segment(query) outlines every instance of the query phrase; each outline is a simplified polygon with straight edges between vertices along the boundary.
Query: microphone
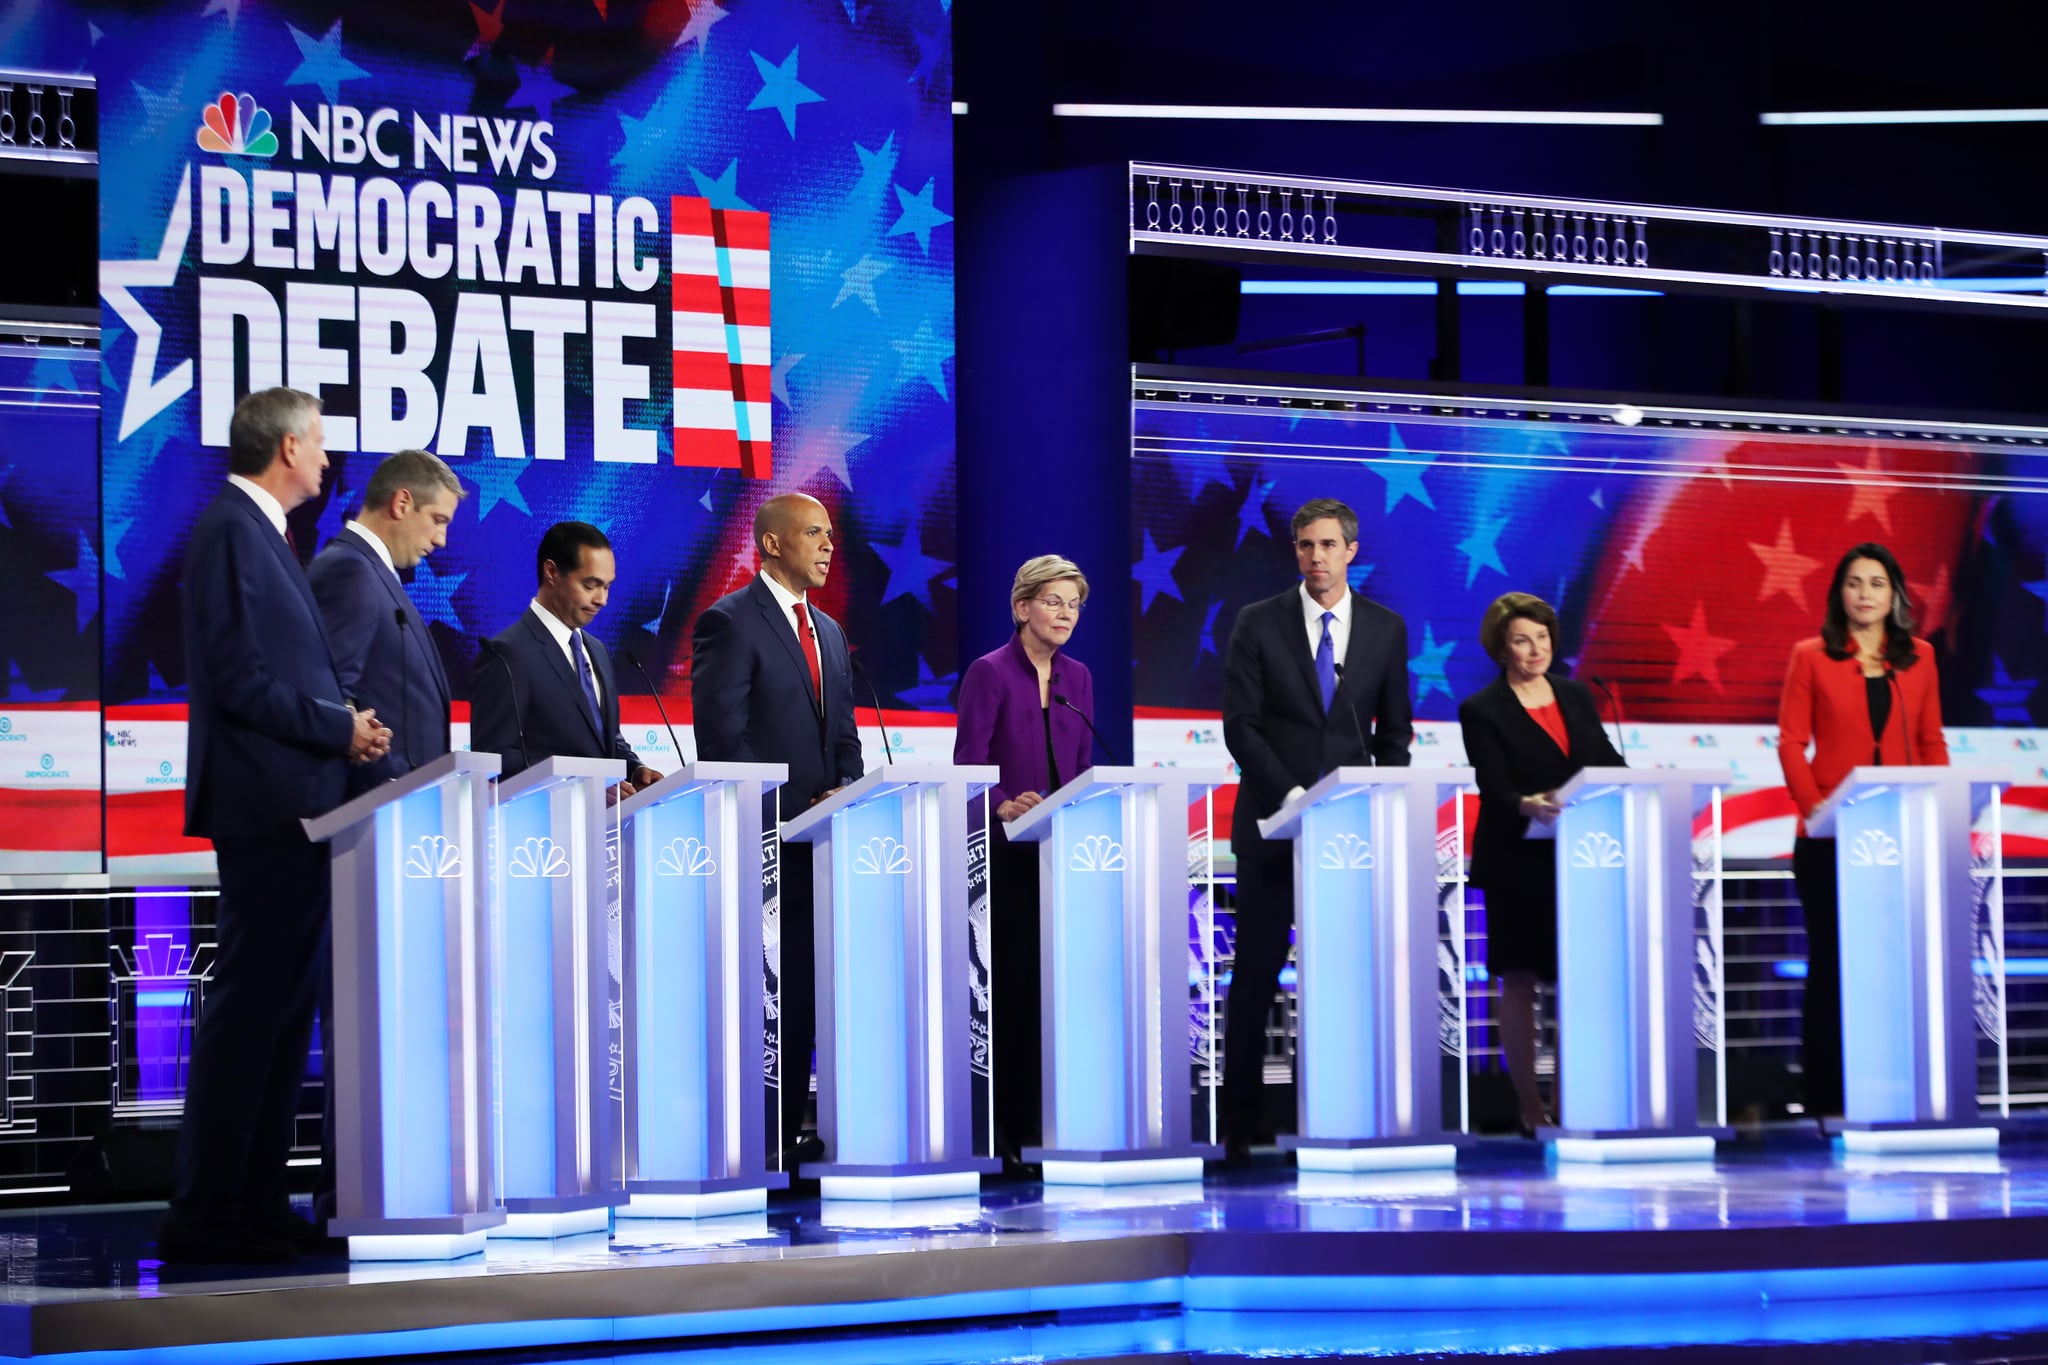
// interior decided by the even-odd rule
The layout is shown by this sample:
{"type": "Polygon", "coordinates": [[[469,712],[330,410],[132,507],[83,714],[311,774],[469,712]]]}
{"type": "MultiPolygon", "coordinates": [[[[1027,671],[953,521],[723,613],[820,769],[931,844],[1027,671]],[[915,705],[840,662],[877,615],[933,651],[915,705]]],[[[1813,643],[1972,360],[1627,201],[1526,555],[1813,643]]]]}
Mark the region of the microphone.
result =
{"type": "Polygon", "coordinates": [[[1589,680],[1606,694],[1614,714],[1615,731],[1617,740],[1616,752],[1626,766],[1625,743],[1623,736],[1623,722],[1621,705],[1615,692],[1601,675],[1589,675],[1589,680]]]}
{"type": "Polygon", "coordinates": [[[679,741],[667,714],[659,691],[654,686],[647,672],[633,651],[622,649],[623,656],[638,672],[655,700],[658,712],[667,730],[676,754],[676,761],[679,766],[684,762],[679,741]]]}
{"type": "Polygon", "coordinates": [[[479,651],[497,660],[504,669],[507,677],[516,731],[518,737],[522,770],[527,765],[527,752],[523,731],[523,720],[516,689],[516,676],[509,662],[491,639],[484,637],[478,637],[479,651]]]}
{"type": "Polygon", "coordinates": [[[885,718],[880,704],[878,691],[855,652],[849,649],[848,660],[852,670],[868,688],[878,724],[885,753],[885,764],[893,764],[893,753],[888,734],[885,718]]]}
{"type": "Polygon", "coordinates": [[[1104,753],[1113,763],[1115,758],[1114,752],[1102,737],[1087,715],[1071,703],[1064,694],[1054,693],[1051,698],[1053,702],[1070,711],[1080,718],[1104,753]]]}
{"type": "Polygon", "coordinates": [[[1907,751],[1907,760],[1909,767],[1915,764],[1914,747],[1902,685],[1897,672],[1887,660],[1886,667],[1886,675],[1893,692],[1907,751]]]}
{"type": "Polygon", "coordinates": [[[409,625],[405,609],[401,607],[393,609],[400,636],[401,674],[402,680],[399,721],[403,732],[401,736],[402,748],[408,773],[414,768],[410,747],[410,725],[405,723],[404,707],[409,699],[410,685],[409,651],[406,646],[409,625]]]}
{"type": "MultiPolygon", "coordinates": [[[[1346,710],[1353,724],[1354,732],[1360,746],[1361,762],[1370,763],[1372,758],[1357,711],[1350,698],[1345,698],[1346,710]]],[[[1332,663],[1340,693],[1344,674],[1343,664],[1332,663]]]]}

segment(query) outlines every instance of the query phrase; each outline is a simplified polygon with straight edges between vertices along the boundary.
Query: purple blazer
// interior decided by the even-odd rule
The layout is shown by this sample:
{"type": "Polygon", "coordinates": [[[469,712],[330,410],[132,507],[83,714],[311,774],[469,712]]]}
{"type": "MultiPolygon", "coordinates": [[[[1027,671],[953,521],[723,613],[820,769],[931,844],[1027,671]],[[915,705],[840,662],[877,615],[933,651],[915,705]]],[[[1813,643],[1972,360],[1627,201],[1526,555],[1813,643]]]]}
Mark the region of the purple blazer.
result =
{"type": "MultiPolygon", "coordinates": [[[[955,764],[996,764],[1001,778],[990,794],[991,810],[1020,793],[1030,791],[1049,796],[1046,735],[1038,690],[1038,675],[1015,633],[1007,644],[975,660],[967,669],[958,694],[955,764]]],[[[1092,737],[1079,716],[1054,702],[1050,714],[1052,749],[1064,783],[1091,766],[1092,737]]],[[[1049,692],[1062,697],[1093,721],[1092,679],[1084,664],[1060,654],[1054,655],[1049,692]]]]}

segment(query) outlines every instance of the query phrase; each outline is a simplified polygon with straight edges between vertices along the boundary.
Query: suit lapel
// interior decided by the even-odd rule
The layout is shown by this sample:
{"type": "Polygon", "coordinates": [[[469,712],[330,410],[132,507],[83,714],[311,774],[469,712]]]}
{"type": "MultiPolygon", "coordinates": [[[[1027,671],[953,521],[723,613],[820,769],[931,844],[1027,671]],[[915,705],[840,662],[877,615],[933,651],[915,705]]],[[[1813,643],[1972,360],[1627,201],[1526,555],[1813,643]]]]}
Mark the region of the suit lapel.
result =
{"type": "Polygon", "coordinates": [[[1364,607],[1367,600],[1354,591],[1350,596],[1350,622],[1343,666],[1344,674],[1339,680],[1337,691],[1339,696],[1354,699],[1365,684],[1364,680],[1369,670],[1370,656],[1376,646],[1376,642],[1368,640],[1364,623],[1366,619],[1364,607]]]}
{"type": "Polygon", "coordinates": [[[279,533],[269,519],[247,494],[235,489],[236,501],[246,515],[253,519],[267,541],[276,560],[286,574],[328,653],[331,667],[333,651],[325,626],[324,617],[314,596],[302,565],[298,561],[288,541],[279,533]]]}
{"type": "Polygon", "coordinates": [[[597,719],[591,713],[579,679],[571,666],[566,652],[545,626],[534,617],[530,604],[521,620],[547,660],[559,684],[573,701],[574,708],[593,735],[603,742],[603,736],[597,734],[597,719]]]}
{"type": "Polygon", "coordinates": [[[1281,599],[1282,610],[1278,613],[1276,623],[1284,651],[1294,659],[1313,711],[1327,716],[1328,709],[1322,705],[1320,685],[1315,672],[1314,654],[1308,645],[1302,591],[1298,588],[1281,599]]]}
{"type": "MultiPolygon", "coordinates": [[[[774,595],[758,577],[753,585],[756,604],[769,625],[772,634],[781,642],[788,657],[798,676],[799,684],[807,693],[811,692],[809,666],[797,638],[794,616],[786,619],[781,617],[781,607],[774,595]]],[[[821,699],[814,695],[813,703],[822,713],[821,699]]],[[[821,648],[821,682],[823,672],[821,648]]]]}
{"type": "MultiPolygon", "coordinates": [[[[429,673],[445,708],[451,697],[444,669],[422,616],[394,572],[358,535],[346,531],[336,539],[338,543],[362,556],[371,564],[374,575],[384,586],[393,605],[404,612],[408,625],[407,634],[417,633],[419,650],[425,656],[429,673]]],[[[401,648],[413,647],[407,642],[401,641],[401,648]]]]}

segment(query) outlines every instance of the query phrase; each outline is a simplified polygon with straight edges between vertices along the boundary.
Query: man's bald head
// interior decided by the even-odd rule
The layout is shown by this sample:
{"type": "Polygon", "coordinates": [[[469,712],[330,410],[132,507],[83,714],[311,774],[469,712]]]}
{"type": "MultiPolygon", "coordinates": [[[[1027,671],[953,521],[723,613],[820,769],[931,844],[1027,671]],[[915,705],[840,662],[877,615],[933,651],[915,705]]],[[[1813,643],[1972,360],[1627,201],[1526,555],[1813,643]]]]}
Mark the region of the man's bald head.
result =
{"type": "Polygon", "coordinates": [[[833,551],[833,532],[829,511],[816,499],[801,493],[785,493],[766,500],[755,514],[754,537],[763,562],[763,571],[798,596],[825,585],[833,551]]]}

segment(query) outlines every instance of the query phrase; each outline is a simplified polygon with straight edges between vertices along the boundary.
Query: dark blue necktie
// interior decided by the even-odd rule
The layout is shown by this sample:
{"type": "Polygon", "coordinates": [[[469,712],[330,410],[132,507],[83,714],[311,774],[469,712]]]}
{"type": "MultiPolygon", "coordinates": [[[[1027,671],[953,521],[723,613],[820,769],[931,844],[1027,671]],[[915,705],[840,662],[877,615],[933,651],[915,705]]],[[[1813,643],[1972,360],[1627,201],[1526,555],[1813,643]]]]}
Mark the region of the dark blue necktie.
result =
{"type": "Polygon", "coordinates": [[[581,630],[572,631],[572,643],[582,690],[589,705],[594,725],[602,739],[604,730],[602,711],[595,685],[593,672],[585,649],[581,630]]]}
{"type": "Polygon", "coordinates": [[[1321,616],[1322,634],[1315,653],[1315,667],[1321,693],[1322,702],[1326,712],[1332,707],[1337,687],[1336,667],[1331,629],[1335,616],[1333,611],[1326,610],[1321,616]]]}

